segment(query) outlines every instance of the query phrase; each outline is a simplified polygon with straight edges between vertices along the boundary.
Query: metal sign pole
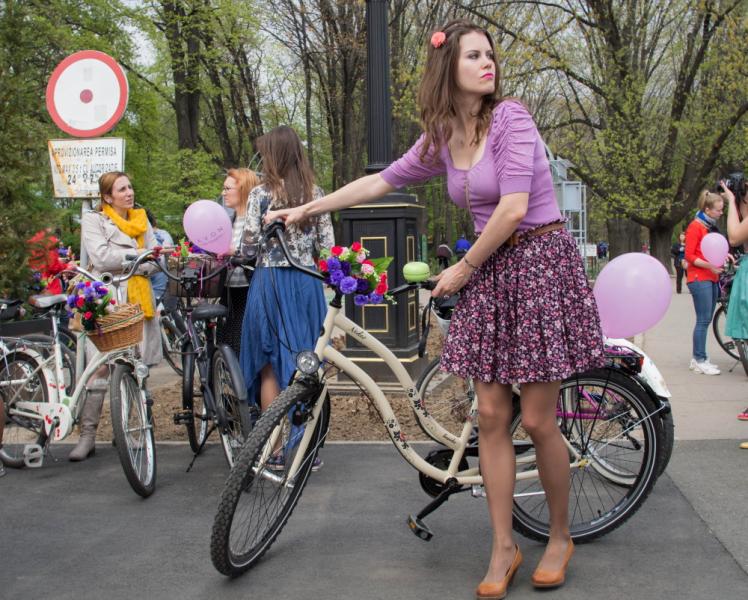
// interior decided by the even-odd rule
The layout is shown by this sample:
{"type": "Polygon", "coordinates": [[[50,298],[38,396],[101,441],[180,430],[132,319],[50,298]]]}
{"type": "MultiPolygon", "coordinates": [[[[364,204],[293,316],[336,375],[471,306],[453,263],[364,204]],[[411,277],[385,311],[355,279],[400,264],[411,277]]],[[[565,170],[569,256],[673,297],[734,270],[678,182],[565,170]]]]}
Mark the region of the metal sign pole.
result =
{"type": "MultiPolygon", "coordinates": [[[[85,246],[83,242],[83,237],[82,226],[81,229],[80,250],[79,259],[79,263],[82,268],[87,269],[88,263],[88,259],[86,250],[85,246]]],[[[86,198],[82,200],[81,207],[81,224],[82,222],[82,217],[88,212],[92,210],[92,207],[90,199],[86,198]]]]}

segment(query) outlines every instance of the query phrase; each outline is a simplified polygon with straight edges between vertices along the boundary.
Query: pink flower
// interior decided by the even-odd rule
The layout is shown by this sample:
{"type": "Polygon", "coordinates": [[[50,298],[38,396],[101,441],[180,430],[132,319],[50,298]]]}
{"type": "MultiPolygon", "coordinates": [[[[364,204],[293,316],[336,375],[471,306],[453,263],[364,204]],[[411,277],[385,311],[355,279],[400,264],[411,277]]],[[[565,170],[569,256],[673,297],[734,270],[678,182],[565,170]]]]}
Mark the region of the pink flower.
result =
{"type": "Polygon", "coordinates": [[[359,263],[364,263],[364,262],[366,259],[366,254],[363,252],[359,252],[356,257],[356,261],[359,263]]]}
{"type": "Polygon", "coordinates": [[[350,249],[354,252],[358,253],[362,248],[360,242],[355,242],[351,244],[350,249]]]}
{"type": "Polygon", "coordinates": [[[340,256],[343,252],[343,247],[337,246],[333,246],[330,251],[333,256],[340,256]]]}
{"type": "Polygon", "coordinates": [[[442,46],[446,41],[446,35],[443,31],[438,31],[433,33],[431,39],[431,44],[434,48],[438,48],[442,46]]]}
{"type": "Polygon", "coordinates": [[[375,271],[374,267],[370,264],[366,264],[364,263],[361,268],[361,272],[365,275],[371,275],[375,273],[375,271]]]}
{"type": "Polygon", "coordinates": [[[87,320],[92,318],[93,314],[91,311],[86,311],[83,316],[87,320]]]}

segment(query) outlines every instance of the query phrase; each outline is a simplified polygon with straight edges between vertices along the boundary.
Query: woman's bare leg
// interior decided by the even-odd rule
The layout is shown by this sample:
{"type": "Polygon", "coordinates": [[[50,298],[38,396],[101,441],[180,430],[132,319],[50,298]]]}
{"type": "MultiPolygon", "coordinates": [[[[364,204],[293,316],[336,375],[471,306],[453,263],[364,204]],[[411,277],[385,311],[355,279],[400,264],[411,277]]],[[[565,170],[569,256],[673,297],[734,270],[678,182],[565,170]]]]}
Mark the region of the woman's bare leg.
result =
{"type": "Polygon", "coordinates": [[[500,582],[505,576],[514,558],[515,548],[512,531],[512,510],[515,473],[515,459],[510,430],[512,414],[511,387],[503,384],[476,382],[476,390],[478,397],[480,466],[486,491],[489,513],[493,529],[492,552],[490,562],[483,581],[489,583],[500,582]]]}
{"type": "Polygon", "coordinates": [[[262,411],[266,410],[277,396],[280,394],[280,389],[274,372],[270,364],[266,364],[260,371],[261,382],[260,385],[260,399],[262,411]]]}
{"type": "Polygon", "coordinates": [[[526,383],[521,385],[521,403],[522,425],[531,438],[535,447],[540,479],[545,492],[550,515],[550,538],[538,568],[550,571],[556,571],[562,568],[570,536],[568,520],[568,509],[570,477],[569,454],[557,424],[556,409],[560,386],[558,382],[526,383]]]}

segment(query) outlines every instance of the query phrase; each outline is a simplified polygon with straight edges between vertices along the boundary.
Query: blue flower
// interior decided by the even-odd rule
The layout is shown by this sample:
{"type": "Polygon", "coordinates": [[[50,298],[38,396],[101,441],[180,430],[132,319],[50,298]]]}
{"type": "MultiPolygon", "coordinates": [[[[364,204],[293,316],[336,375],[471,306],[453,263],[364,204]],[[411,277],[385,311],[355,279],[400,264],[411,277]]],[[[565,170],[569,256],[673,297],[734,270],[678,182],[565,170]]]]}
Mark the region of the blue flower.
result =
{"type": "Polygon", "coordinates": [[[327,259],[328,270],[332,272],[333,270],[337,270],[341,268],[341,264],[338,258],[334,257],[331,257],[327,259]]]}
{"type": "Polygon", "coordinates": [[[356,291],[359,293],[365,293],[369,291],[370,287],[370,283],[365,279],[357,279],[357,287],[356,291]]]}
{"type": "Polygon", "coordinates": [[[343,294],[349,294],[355,292],[357,288],[357,280],[353,277],[348,276],[342,278],[339,285],[340,289],[343,294]]]}
{"type": "Polygon", "coordinates": [[[77,296],[75,295],[69,295],[67,298],[67,304],[72,307],[74,307],[76,302],[77,296]]]}
{"type": "Polygon", "coordinates": [[[360,306],[362,306],[369,303],[368,295],[358,294],[354,296],[354,301],[355,305],[360,306]]]}
{"type": "Polygon", "coordinates": [[[347,262],[341,262],[341,269],[346,276],[350,275],[351,271],[351,265],[347,262]]]}
{"type": "Polygon", "coordinates": [[[374,292],[368,296],[369,300],[369,303],[374,304],[378,304],[382,302],[383,298],[383,296],[374,292]]]}
{"type": "Polygon", "coordinates": [[[335,270],[330,273],[330,283],[333,285],[338,286],[341,282],[343,280],[344,276],[341,270],[335,270]]]}
{"type": "Polygon", "coordinates": [[[85,282],[79,282],[76,286],[75,285],[76,289],[81,290],[79,289],[83,289],[87,286],[85,286],[85,282]]]}

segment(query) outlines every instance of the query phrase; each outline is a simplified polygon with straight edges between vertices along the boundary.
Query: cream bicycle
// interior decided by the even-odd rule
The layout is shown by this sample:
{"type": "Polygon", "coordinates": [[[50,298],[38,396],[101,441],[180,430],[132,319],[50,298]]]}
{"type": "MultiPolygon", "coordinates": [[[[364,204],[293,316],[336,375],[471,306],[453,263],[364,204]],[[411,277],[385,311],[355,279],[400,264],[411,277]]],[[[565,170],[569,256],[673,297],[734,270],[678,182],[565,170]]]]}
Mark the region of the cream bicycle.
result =
{"type": "MultiPolygon", "coordinates": [[[[417,536],[427,541],[433,534],[422,520],[455,493],[472,490],[483,483],[477,462],[477,447],[470,440],[477,415],[477,399],[473,398],[468,417],[458,432],[437,421],[425,406],[415,383],[393,353],[366,331],[344,316],[341,291],[335,289],[316,348],[298,353],[296,379],[261,416],[246,441],[226,481],[212,529],[211,558],[219,573],[235,576],[251,568],[271,546],[290,517],[309,478],[312,464],[327,435],[330,411],[326,379],[329,367],[335,367],[357,383],[373,402],[399,454],[420,473],[421,480],[427,482],[434,500],[415,516],[408,517],[408,525],[417,536]],[[328,343],[334,326],[341,329],[386,362],[405,391],[421,427],[445,448],[422,457],[405,437],[395,414],[383,391],[366,372],[328,343]],[[278,472],[272,459],[281,449],[284,456],[284,470],[278,472]]],[[[624,385],[616,372],[581,375],[563,386],[559,401],[566,426],[562,426],[572,471],[569,517],[573,539],[585,542],[611,531],[628,519],[645,499],[655,480],[660,425],[656,408],[624,385]]],[[[520,513],[524,532],[542,539],[548,535],[548,515],[531,442],[518,425],[515,434],[518,491],[515,495],[515,526],[520,513]]],[[[286,246],[281,223],[268,226],[264,239],[276,238],[292,267],[321,280],[322,274],[294,263],[286,246]]],[[[407,283],[389,292],[393,294],[433,287],[427,270],[418,277],[409,277],[405,268],[407,283]]],[[[518,401],[514,411],[520,418],[518,401]]]]}
{"type": "MultiPolygon", "coordinates": [[[[128,482],[136,493],[144,497],[151,495],[155,489],[156,475],[156,456],[151,413],[152,401],[145,384],[150,370],[139,358],[136,345],[104,352],[97,351],[85,366],[85,331],[77,334],[75,382],[72,394],[66,392],[62,345],[57,315],[52,317],[52,342],[6,338],[3,345],[11,351],[6,351],[0,364],[0,395],[5,407],[5,428],[0,458],[9,467],[42,467],[51,442],[63,440],[69,435],[80,416],[87,384],[102,365],[110,365],[109,387],[112,427],[119,457],[128,482]]],[[[148,251],[127,264],[127,270],[121,277],[101,276],[103,281],[116,287],[135,273],[139,265],[151,256],[148,251]]],[[[41,309],[66,304],[67,295],[33,296],[32,303],[41,309]]],[[[96,277],[79,267],[72,267],[74,271],[93,281],[96,277]]]]}

